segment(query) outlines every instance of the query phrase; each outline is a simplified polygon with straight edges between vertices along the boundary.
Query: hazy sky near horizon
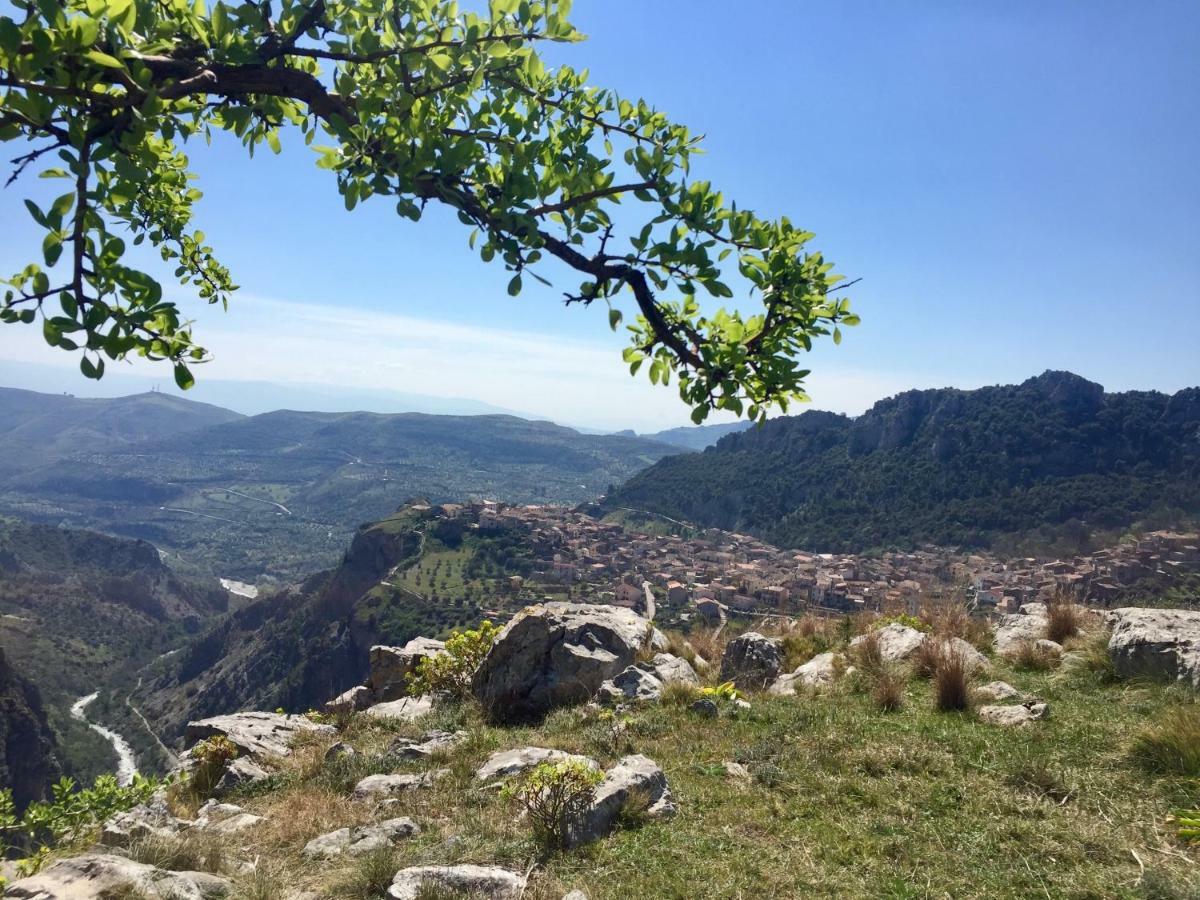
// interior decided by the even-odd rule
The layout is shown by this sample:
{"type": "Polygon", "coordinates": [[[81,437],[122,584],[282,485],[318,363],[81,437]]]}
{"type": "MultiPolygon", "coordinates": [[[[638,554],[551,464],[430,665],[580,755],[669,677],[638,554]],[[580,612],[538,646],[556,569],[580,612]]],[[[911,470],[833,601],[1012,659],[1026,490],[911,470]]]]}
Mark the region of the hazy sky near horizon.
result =
{"type": "MultiPolygon", "coordinates": [[[[846,275],[863,279],[850,293],[864,322],[837,348],[823,345],[811,357],[814,406],[855,413],[882,397],[907,388],[1020,381],[1047,368],[1070,369],[1111,389],[1175,389],[1200,383],[1200,5],[1192,0],[1132,4],[1092,0],[897,3],[758,0],[733,6],[711,0],[576,0],[573,18],[590,40],[549,49],[548,57],[591,71],[591,81],[650,101],[707,138],[694,171],[743,205],[816,231],[814,242],[846,275]]],[[[467,231],[446,213],[434,212],[417,225],[397,218],[385,198],[346,213],[332,180],[294,140],[280,157],[247,158],[232,141],[189,148],[204,193],[197,221],[242,288],[226,315],[185,302],[215,360],[198,377],[470,398],[572,424],[648,431],[688,421],[674,391],[629,378],[602,309],[563,308],[561,291],[530,284],[517,300],[504,293],[509,274],[466,248],[467,231]]],[[[0,270],[8,273],[39,257],[40,236],[23,210],[21,183],[0,192],[0,270]]],[[[42,347],[36,330],[0,325],[0,361],[76,366],[73,357],[42,347]]],[[[565,286],[579,280],[553,267],[544,274],[565,286]]],[[[44,387],[32,366],[23,388],[44,387]]]]}

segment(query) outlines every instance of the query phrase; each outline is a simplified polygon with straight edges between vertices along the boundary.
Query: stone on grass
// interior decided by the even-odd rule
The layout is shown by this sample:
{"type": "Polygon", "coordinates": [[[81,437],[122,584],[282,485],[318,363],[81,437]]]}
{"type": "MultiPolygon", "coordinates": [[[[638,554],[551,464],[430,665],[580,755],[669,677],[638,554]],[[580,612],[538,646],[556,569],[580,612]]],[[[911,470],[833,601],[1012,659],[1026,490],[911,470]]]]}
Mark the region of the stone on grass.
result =
{"type": "Polygon", "coordinates": [[[369,673],[366,686],[378,703],[400,699],[408,694],[408,676],[415,672],[419,661],[445,652],[445,642],[423,637],[416,637],[402,647],[378,645],[371,647],[369,654],[369,673]]]}
{"type": "Polygon", "coordinates": [[[348,714],[366,709],[376,700],[370,688],[364,685],[360,685],[350,689],[324,704],[324,710],[327,714],[336,715],[348,714]]]}
{"type": "Polygon", "coordinates": [[[1047,703],[1030,701],[1019,705],[990,705],[981,707],[978,712],[980,720],[988,724],[1003,726],[1021,726],[1047,717],[1049,711],[1047,703]]]}
{"type": "Polygon", "coordinates": [[[1059,643],[1046,638],[1040,638],[1034,644],[1034,648],[1039,652],[1048,656],[1057,657],[1061,657],[1064,651],[1063,646],[1059,643]]]}
{"type": "Polygon", "coordinates": [[[189,745],[214,736],[224,736],[244,754],[257,759],[286,756],[291,753],[291,744],[300,734],[337,734],[332,726],[314,723],[306,717],[264,712],[245,712],[213,717],[187,723],[186,738],[189,745]]]}
{"type": "Polygon", "coordinates": [[[242,787],[261,781],[270,777],[270,773],[252,759],[248,757],[238,757],[228,763],[220,778],[212,789],[212,794],[216,797],[225,796],[236,788],[242,787]]]}
{"type": "Polygon", "coordinates": [[[960,637],[954,636],[947,638],[939,638],[931,636],[926,640],[941,640],[941,651],[957,654],[964,662],[968,672],[988,669],[990,664],[986,656],[973,645],[960,637]]]}
{"type": "Polygon", "coordinates": [[[980,699],[995,702],[1009,700],[1020,699],[1024,696],[1014,687],[1004,681],[994,681],[974,689],[976,696],[980,699]]]}
{"type": "Polygon", "coordinates": [[[9,885],[4,897],[22,900],[94,900],[108,896],[126,896],[120,891],[133,891],[146,900],[208,900],[226,896],[233,886],[229,880],[209,873],[182,871],[168,871],[121,856],[93,853],[59,860],[48,865],[37,874],[9,885]]]}
{"type": "Polygon", "coordinates": [[[794,695],[799,687],[822,687],[833,683],[840,668],[845,671],[845,661],[841,654],[832,651],[819,654],[790,673],[782,675],[770,686],[769,693],[777,695],[794,695]]]}
{"type": "Polygon", "coordinates": [[[468,733],[464,731],[449,732],[436,730],[424,733],[419,739],[399,737],[394,739],[389,749],[389,755],[397,756],[407,759],[427,759],[435,753],[449,751],[466,739],[468,733]]]}
{"type": "Polygon", "coordinates": [[[481,782],[510,777],[533,768],[544,762],[572,761],[582,763],[592,768],[600,768],[595,761],[585,756],[570,753],[556,749],[533,747],[525,747],[492,753],[488,759],[475,773],[475,778],[481,782]]]}
{"type": "Polygon", "coordinates": [[[760,690],[774,682],[782,669],[783,660],[778,640],[766,637],[756,632],[747,632],[728,642],[725,648],[721,664],[720,677],[721,682],[733,681],[739,690],[760,690]]]}
{"type": "Polygon", "coordinates": [[[699,685],[699,679],[694,670],[685,660],[667,653],[657,653],[650,662],[636,663],[602,684],[596,696],[599,701],[610,705],[633,701],[647,702],[659,699],[666,684],[676,682],[699,685]]]}
{"type": "Polygon", "coordinates": [[[324,761],[329,762],[338,759],[355,757],[357,754],[357,750],[350,743],[339,741],[329,747],[324,754],[324,761]]]}
{"type": "Polygon", "coordinates": [[[127,847],[139,840],[151,837],[171,837],[192,824],[173,815],[162,800],[154,800],[146,804],[141,804],[113,816],[104,823],[99,840],[102,845],[113,847],[127,847]]]}
{"type": "Polygon", "coordinates": [[[342,855],[357,856],[390,846],[419,832],[419,827],[411,818],[398,817],[370,825],[341,828],[310,840],[302,851],[304,856],[311,859],[327,859],[342,855]]]}
{"type": "Polygon", "coordinates": [[[1114,629],[1107,648],[1117,673],[1123,677],[1143,676],[1170,681],[1179,681],[1200,691],[1200,610],[1158,609],[1127,607],[1112,611],[1107,618],[1114,629]]]}
{"type": "Polygon", "coordinates": [[[727,761],[723,763],[726,776],[732,780],[743,781],[749,781],[751,778],[751,774],[747,768],[742,764],[734,761],[727,761]]]}
{"type": "Polygon", "coordinates": [[[372,705],[365,710],[365,714],[374,718],[383,719],[392,719],[405,722],[414,722],[431,712],[433,707],[432,698],[426,696],[404,697],[404,698],[372,705]]]}
{"type": "Polygon", "coordinates": [[[627,804],[635,802],[645,806],[636,812],[649,818],[669,818],[677,812],[665,773],[654,761],[642,755],[631,755],[623,758],[605,773],[604,779],[597,787],[591,804],[570,823],[567,830],[566,846],[572,847],[602,838],[610,832],[627,804]]]}
{"type": "Polygon", "coordinates": [[[497,721],[512,722],[537,718],[553,708],[587,702],[604,682],[630,666],[641,647],[664,642],[650,622],[628,609],[612,606],[553,602],[524,608],[503,628],[473,678],[472,691],[488,716],[497,721]]]}
{"type": "Polygon", "coordinates": [[[486,898],[490,900],[518,900],[524,893],[526,878],[518,874],[498,867],[467,864],[454,865],[431,865],[412,867],[400,870],[395,876],[387,894],[391,900],[415,900],[429,892],[455,892],[475,898],[486,898]]]}
{"type": "Polygon", "coordinates": [[[1048,621],[1042,607],[1037,614],[1029,613],[1011,614],[1002,616],[997,623],[994,636],[994,646],[997,653],[1007,655],[1017,652],[1024,643],[1036,641],[1045,637],[1048,621]]]}
{"type": "Polygon", "coordinates": [[[351,795],[354,800],[381,799],[404,792],[427,787],[449,774],[449,769],[440,769],[429,772],[416,773],[378,774],[367,776],[357,783],[351,795]]]}
{"type": "Polygon", "coordinates": [[[912,656],[924,642],[926,638],[925,633],[905,625],[893,622],[868,634],[860,635],[850,642],[851,647],[859,646],[873,634],[877,635],[882,659],[886,661],[898,661],[905,660],[912,656]]]}
{"type": "Polygon", "coordinates": [[[705,718],[716,718],[719,713],[719,708],[716,702],[712,699],[708,697],[701,697],[694,701],[689,706],[689,710],[705,718]]]}

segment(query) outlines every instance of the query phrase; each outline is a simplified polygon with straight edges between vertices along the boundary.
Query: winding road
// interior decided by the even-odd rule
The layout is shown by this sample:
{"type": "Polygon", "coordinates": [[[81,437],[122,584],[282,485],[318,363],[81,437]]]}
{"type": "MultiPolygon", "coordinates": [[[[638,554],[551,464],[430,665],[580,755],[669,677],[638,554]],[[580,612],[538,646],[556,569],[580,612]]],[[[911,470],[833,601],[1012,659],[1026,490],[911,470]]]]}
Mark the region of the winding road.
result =
{"type": "Polygon", "coordinates": [[[118,783],[122,786],[127,786],[132,783],[134,777],[137,773],[136,758],[133,749],[121,735],[87,719],[85,712],[86,707],[98,697],[98,692],[81,697],[70,707],[72,717],[86,724],[109,741],[112,745],[118,760],[116,775],[118,783]]]}

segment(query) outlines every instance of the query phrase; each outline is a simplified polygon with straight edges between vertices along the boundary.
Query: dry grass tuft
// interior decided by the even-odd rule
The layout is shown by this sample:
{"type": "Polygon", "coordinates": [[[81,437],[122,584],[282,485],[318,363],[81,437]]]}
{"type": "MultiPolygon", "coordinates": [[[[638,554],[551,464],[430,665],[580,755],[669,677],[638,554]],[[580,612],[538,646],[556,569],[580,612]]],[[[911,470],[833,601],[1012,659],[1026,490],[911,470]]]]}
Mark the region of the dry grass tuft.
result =
{"type": "Polygon", "coordinates": [[[1010,656],[1013,667],[1019,671],[1034,672],[1045,672],[1057,668],[1061,662],[1061,658],[1057,653],[1039,648],[1035,642],[1027,640],[1019,643],[1016,650],[1010,656]]]}
{"type": "Polygon", "coordinates": [[[385,895],[397,871],[402,867],[400,854],[392,847],[384,847],[365,854],[355,859],[351,867],[337,883],[335,896],[349,900],[374,900],[385,895]]]}
{"type": "Polygon", "coordinates": [[[939,654],[933,678],[936,709],[943,711],[953,711],[968,710],[971,702],[969,686],[970,668],[964,655],[947,644],[939,654]]]}
{"type": "Polygon", "coordinates": [[[687,706],[701,696],[701,689],[696,685],[681,681],[671,681],[664,685],[660,701],[665,706],[687,706]]]}
{"type": "Polygon", "coordinates": [[[709,672],[714,676],[719,670],[726,645],[731,637],[726,629],[702,628],[694,631],[688,636],[688,640],[696,654],[700,656],[710,664],[709,672]]]}
{"type": "Polygon", "coordinates": [[[256,844],[266,847],[288,848],[302,846],[315,837],[341,827],[364,824],[371,820],[370,811],[366,805],[353,802],[350,798],[321,785],[302,783],[285,788],[268,796],[263,811],[258,813],[267,817],[256,833],[256,844]]]}
{"type": "Polygon", "coordinates": [[[1047,617],[1046,638],[1061,644],[1075,636],[1081,631],[1083,623],[1083,612],[1079,606],[1067,599],[1057,599],[1048,604],[1046,613],[1047,617]]]}
{"type": "Polygon", "coordinates": [[[931,636],[922,642],[910,658],[914,674],[921,678],[931,678],[936,671],[945,643],[938,639],[931,636]]]}
{"type": "Polygon", "coordinates": [[[884,665],[880,637],[877,631],[867,633],[859,643],[850,648],[849,652],[855,663],[864,676],[874,678],[882,672],[884,665]]]}
{"type": "Polygon", "coordinates": [[[875,703],[882,711],[889,712],[898,710],[903,706],[907,684],[907,678],[904,669],[899,666],[892,665],[883,667],[875,678],[872,690],[872,697],[875,703]]]}
{"type": "Polygon", "coordinates": [[[218,874],[225,869],[228,862],[224,845],[217,835],[195,831],[172,836],[150,835],[133,842],[128,848],[127,855],[135,861],[172,871],[200,871],[218,874]]]}
{"type": "Polygon", "coordinates": [[[1200,777],[1200,705],[1191,704],[1167,710],[1156,724],[1144,727],[1134,738],[1130,752],[1133,758],[1146,770],[1155,774],[1200,777]]]}

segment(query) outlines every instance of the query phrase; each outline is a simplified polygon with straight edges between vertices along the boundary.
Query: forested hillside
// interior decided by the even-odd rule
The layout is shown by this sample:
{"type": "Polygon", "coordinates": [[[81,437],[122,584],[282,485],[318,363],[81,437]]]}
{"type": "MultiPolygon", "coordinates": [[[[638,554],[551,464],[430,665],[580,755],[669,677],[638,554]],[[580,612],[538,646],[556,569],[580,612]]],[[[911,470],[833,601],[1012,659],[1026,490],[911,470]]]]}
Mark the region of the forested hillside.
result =
{"type": "Polygon", "coordinates": [[[324,413],[282,411],[246,417],[154,393],[116,401],[83,401],[18,391],[0,393],[0,415],[10,408],[28,423],[0,434],[4,456],[20,465],[0,465],[0,514],[100,530],[150,541],[168,553],[175,569],[254,582],[261,577],[286,584],[335,563],[359,524],[385,517],[409,496],[425,496],[436,502],[486,498],[515,502],[577,502],[589,499],[679,448],[638,437],[581,434],[565,427],[508,416],[440,416],[420,414],[324,413]],[[99,439],[99,426],[76,409],[75,403],[108,405],[101,419],[125,437],[99,439]],[[194,413],[196,428],[183,428],[175,417],[158,422],[160,400],[194,413]],[[133,402],[152,411],[141,428],[116,426],[133,402]],[[37,398],[45,398],[44,408],[61,412],[36,417],[37,398]]]}
{"type": "Polygon", "coordinates": [[[881,401],[857,419],[816,411],[770,421],[765,426],[725,437],[706,452],[668,458],[634,477],[604,500],[608,508],[635,507],[722,528],[752,533],[776,544],[822,551],[858,552],[886,546],[915,544],[1045,546],[1069,544],[1098,529],[1120,529],[1145,519],[1163,525],[1200,513],[1200,388],[1185,389],[1172,396],[1154,392],[1105,393],[1102,387],[1069,373],[1047,372],[1022,384],[967,391],[952,389],[912,391],[881,401]]]}

